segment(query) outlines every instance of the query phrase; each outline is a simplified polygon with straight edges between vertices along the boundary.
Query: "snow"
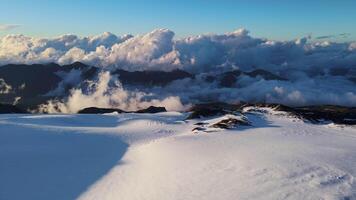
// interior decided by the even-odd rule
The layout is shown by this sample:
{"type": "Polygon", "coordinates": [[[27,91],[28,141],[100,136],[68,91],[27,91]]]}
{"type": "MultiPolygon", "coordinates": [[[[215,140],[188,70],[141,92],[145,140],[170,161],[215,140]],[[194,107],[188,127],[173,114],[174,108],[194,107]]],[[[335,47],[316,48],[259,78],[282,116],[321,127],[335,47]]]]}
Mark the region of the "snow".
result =
{"type": "Polygon", "coordinates": [[[247,109],[245,114],[252,125],[229,130],[217,129],[207,132],[201,131],[193,132],[197,122],[213,123],[231,116],[185,121],[187,114],[174,112],[151,114],[62,115],[0,115],[0,199],[77,199],[86,200],[137,199],[141,200],[194,199],[337,199],[356,199],[356,127],[327,124],[314,125],[267,109],[262,113],[247,109]]]}

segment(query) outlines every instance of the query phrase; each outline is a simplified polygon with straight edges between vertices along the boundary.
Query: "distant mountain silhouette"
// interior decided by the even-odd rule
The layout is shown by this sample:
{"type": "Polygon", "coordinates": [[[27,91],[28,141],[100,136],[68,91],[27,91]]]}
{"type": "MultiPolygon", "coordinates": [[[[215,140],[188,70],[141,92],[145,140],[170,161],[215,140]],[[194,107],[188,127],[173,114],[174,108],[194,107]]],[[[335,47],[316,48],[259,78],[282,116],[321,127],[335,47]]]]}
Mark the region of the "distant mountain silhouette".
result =
{"type": "MultiPolygon", "coordinates": [[[[40,104],[44,103],[48,100],[55,98],[62,98],[68,96],[68,91],[73,88],[80,87],[80,84],[85,80],[94,80],[97,76],[101,69],[97,67],[89,66],[79,62],[72,63],[74,64],[60,66],[56,63],[27,65],[23,64],[11,64],[0,67],[0,79],[3,79],[7,84],[11,86],[11,91],[5,94],[0,94],[0,102],[11,104],[15,101],[16,97],[23,108],[34,108],[40,104]],[[65,78],[66,74],[71,72],[73,70],[80,70],[80,80],[76,81],[76,84],[66,84],[63,93],[52,95],[50,92],[55,90],[65,78]]],[[[194,78],[194,75],[181,70],[175,70],[170,72],[160,71],[136,71],[132,72],[123,70],[116,70],[111,72],[112,75],[117,75],[124,86],[129,85],[141,85],[146,87],[161,86],[167,85],[173,81],[186,78],[194,78]]]]}
{"type": "Polygon", "coordinates": [[[119,76],[119,80],[123,83],[121,84],[136,85],[157,86],[163,86],[173,81],[186,78],[191,78],[195,77],[191,74],[182,70],[174,70],[169,72],[161,71],[137,71],[131,72],[119,69],[111,73],[113,74],[117,74],[119,76]]]}
{"type": "Polygon", "coordinates": [[[82,109],[77,112],[80,114],[97,114],[114,113],[114,112],[121,113],[153,113],[166,112],[168,111],[164,108],[166,107],[160,107],[150,106],[150,107],[143,109],[135,111],[124,111],[120,109],[112,108],[106,108],[90,107],[82,109]]]}
{"type": "MultiPolygon", "coordinates": [[[[67,73],[74,69],[82,71],[82,79],[92,79],[97,72],[98,68],[87,66],[81,63],[77,62],[72,64],[60,66],[60,65],[54,63],[44,64],[22,65],[17,65],[11,64],[0,67],[0,79],[3,79],[7,84],[11,86],[12,90],[6,94],[0,94],[0,102],[12,103],[16,97],[21,97],[20,103],[28,105],[34,105],[42,103],[51,98],[44,95],[57,88],[59,83],[64,79],[58,74],[61,72],[67,73]]],[[[70,88],[67,88],[68,91],[70,88]]]]}

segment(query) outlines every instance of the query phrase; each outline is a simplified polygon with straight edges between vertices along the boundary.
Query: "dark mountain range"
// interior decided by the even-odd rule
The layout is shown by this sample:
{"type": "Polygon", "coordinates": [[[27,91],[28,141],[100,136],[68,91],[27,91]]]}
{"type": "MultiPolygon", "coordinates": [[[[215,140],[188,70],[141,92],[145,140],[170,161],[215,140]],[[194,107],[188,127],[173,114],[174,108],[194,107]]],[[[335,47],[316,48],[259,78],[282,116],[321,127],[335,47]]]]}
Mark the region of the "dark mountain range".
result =
{"type": "MultiPolygon", "coordinates": [[[[6,93],[0,94],[0,102],[12,103],[18,97],[19,102],[27,106],[36,105],[44,102],[52,98],[51,96],[46,96],[46,94],[53,90],[55,90],[64,79],[67,74],[74,70],[80,71],[80,77],[82,80],[95,78],[93,77],[98,73],[98,68],[87,66],[81,63],[77,62],[70,65],[66,65],[62,66],[52,63],[43,65],[39,64],[29,65],[7,65],[0,67],[0,77],[5,83],[11,87],[11,90],[6,93]]],[[[67,92],[70,88],[76,85],[66,85],[65,89],[67,92]]],[[[66,94],[65,92],[58,96],[63,96],[66,94]]]]}
{"type": "MultiPolygon", "coordinates": [[[[47,64],[19,65],[12,64],[3,66],[0,67],[0,80],[11,88],[9,91],[0,93],[0,102],[11,104],[16,100],[21,104],[21,107],[32,108],[51,99],[58,98],[62,98],[68,95],[68,91],[73,88],[80,87],[85,80],[92,80],[96,79],[98,74],[101,70],[96,67],[88,66],[79,62],[77,62],[70,65],[65,65],[61,66],[53,63],[47,64]]],[[[110,73],[117,76],[124,86],[129,85],[141,85],[146,87],[157,86],[163,86],[168,84],[173,81],[186,78],[194,78],[194,76],[182,70],[175,70],[170,72],[158,71],[137,71],[131,72],[123,70],[117,70],[110,73]]]]}
{"type": "Polygon", "coordinates": [[[169,72],[161,71],[137,71],[131,72],[119,69],[111,73],[113,74],[117,74],[122,84],[135,85],[157,86],[162,86],[166,85],[175,80],[177,80],[187,78],[194,78],[194,75],[191,74],[182,70],[174,70],[169,72]]]}
{"type": "MultiPolygon", "coordinates": [[[[0,102],[10,104],[17,103],[22,108],[27,109],[29,108],[33,109],[51,99],[62,99],[69,95],[69,91],[74,88],[83,88],[84,81],[95,81],[102,69],[92,66],[88,66],[79,62],[72,63],[74,64],[60,66],[54,63],[47,64],[17,65],[11,64],[0,67],[0,102]],[[6,92],[1,92],[1,83],[7,87],[6,92]]],[[[152,87],[164,87],[174,81],[185,79],[195,79],[198,74],[192,74],[182,70],[164,71],[127,71],[120,69],[111,71],[111,75],[116,76],[124,86],[137,86],[149,88],[152,87]]],[[[206,74],[205,79],[202,80],[202,83],[217,82],[218,87],[225,88],[238,88],[237,81],[243,76],[248,76],[252,78],[261,78],[267,80],[272,80],[287,81],[284,78],[267,71],[260,69],[247,72],[236,70],[220,73],[206,74]]]]}

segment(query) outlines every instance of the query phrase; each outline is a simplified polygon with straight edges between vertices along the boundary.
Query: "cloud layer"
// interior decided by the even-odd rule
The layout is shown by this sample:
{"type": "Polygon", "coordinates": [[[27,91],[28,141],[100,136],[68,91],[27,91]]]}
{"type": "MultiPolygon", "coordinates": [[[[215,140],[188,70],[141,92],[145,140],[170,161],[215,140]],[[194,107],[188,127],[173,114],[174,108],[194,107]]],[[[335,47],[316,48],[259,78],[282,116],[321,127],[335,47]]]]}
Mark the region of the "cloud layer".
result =
{"type": "Polygon", "coordinates": [[[97,36],[81,37],[74,35],[64,35],[57,38],[48,39],[34,38],[21,35],[9,35],[0,39],[0,65],[12,63],[24,63],[28,64],[53,62],[61,64],[68,64],[78,61],[91,65],[106,67],[116,67],[129,70],[146,70],[155,69],[168,71],[174,69],[179,68],[194,72],[198,72],[213,70],[225,70],[229,68],[238,67],[247,69],[256,68],[262,68],[281,72],[286,69],[292,69],[313,70],[318,67],[326,70],[332,67],[341,66],[348,67],[356,65],[356,48],[355,43],[333,43],[326,41],[311,42],[304,38],[291,41],[273,41],[265,39],[251,37],[246,29],[240,29],[231,33],[203,35],[194,36],[181,39],[174,39],[174,32],[166,29],[158,29],[146,34],[137,36],[127,35],[120,37],[107,32],[97,36]]]}
{"type": "Polygon", "coordinates": [[[94,92],[89,95],[78,92],[73,92],[64,109],[73,111],[75,106],[68,106],[72,100],[79,97],[87,100],[81,102],[90,102],[98,94],[106,96],[105,101],[110,102],[117,97],[125,99],[118,106],[130,109],[140,107],[138,103],[123,103],[131,101],[141,100],[148,96],[161,102],[166,98],[174,97],[180,99],[183,104],[197,102],[213,100],[228,101],[259,101],[283,103],[290,105],[323,104],[337,104],[351,106],[356,106],[356,42],[335,43],[322,39],[312,40],[307,37],[289,41],[277,41],[252,37],[247,30],[241,28],[231,33],[199,35],[178,39],[174,39],[174,32],[166,29],[158,29],[146,34],[134,36],[130,35],[118,36],[107,32],[97,36],[81,37],[74,35],[66,35],[50,39],[33,38],[22,35],[9,35],[0,39],[0,65],[12,63],[23,63],[27,64],[56,62],[63,65],[79,61],[89,65],[101,67],[105,70],[122,69],[131,71],[150,70],[157,70],[170,71],[176,69],[182,69],[197,75],[195,79],[188,79],[176,81],[164,87],[142,88],[138,92],[114,86],[115,90],[128,93],[123,96],[117,95],[117,92],[103,94],[94,92]],[[288,80],[289,81],[267,80],[260,77],[252,77],[242,76],[237,80],[235,88],[227,88],[219,86],[216,82],[207,82],[203,80],[204,75],[213,75],[237,69],[247,72],[256,69],[261,69],[271,72],[288,80]]]}

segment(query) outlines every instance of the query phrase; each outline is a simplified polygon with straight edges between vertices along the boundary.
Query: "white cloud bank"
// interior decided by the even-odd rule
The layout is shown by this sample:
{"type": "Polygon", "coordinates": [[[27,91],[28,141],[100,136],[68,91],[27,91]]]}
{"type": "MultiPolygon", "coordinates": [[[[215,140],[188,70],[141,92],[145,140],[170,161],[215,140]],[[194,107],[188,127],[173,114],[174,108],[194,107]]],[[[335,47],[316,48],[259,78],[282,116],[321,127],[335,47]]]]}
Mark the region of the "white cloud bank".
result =
{"type": "Polygon", "coordinates": [[[116,67],[129,70],[170,70],[179,68],[194,72],[199,72],[213,70],[220,70],[235,67],[239,67],[243,69],[260,68],[281,72],[287,69],[313,70],[317,68],[326,70],[332,67],[341,66],[348,67],[356,65],[356,58],[355,43],[333,43],[325,41],[311,42],[306,38],[290,41],[273,41],[265,39],[251,37],[246,29],[239,29],[231,33],[203,35],[194,36],[181,39],[174,39],[174,32],[166,29],[157,29],[149,33],[137,36],[127,35],[120,37],[107,32],[97,36],[81,37],[74,35],[64,35],[57,38],[45,39],[29,37],[22,35],[8,35],[0,39],[0,65],[19,63],[24,64],[55,62],[61,64],[68,64],[78,61],[91,65],[106,67],[116,67]]]}
{"type": "MultiPolygon", "coordinates": [[[[50,39],[33,38],[22,35],[9,35],[0,39],[0,65],[12,63],[23,63],[27,64],[55,62],[61,64],[69,64],[76,61],[110,70],[119,68],[132,71],[141,70],[160,70],[169,71],[175,69],[182,69],[195,74],[206,73],[210,74],[237,69],[244,71],[250,71],[254,69],[264,69],[289,80],[287,81],[270,81],[253,78],[243,77],[238,80],[236,89],[218,87],[215,83],[207,83],[198,79],[177,81],[165,87],[142,89],[144,95],[140,92],[125,90],[121,87],[116,87],[116,92],[103,94],[102,90],[90,93],[90,97],[78,91],[73,91],[68,103],[62,109],[66,109],[72,112],[78,108],[71,103],[78,97],[85,106],[98,101],[100,95],[106,97],[102,100],[106,102],[119,101],[115,98],[123,99],[118,107],[125,109],[139,108],[142,104],[134,103],[138,99],[143,100],[143,96],[156,96],[159,102],[168,97],[180,98],[184,103],[205,100],[236,101],[234,100],[277,102],[292,105],[319,104],[338,104],[356,107],[356,42],[337,43],[319,40],[310,40],[308,37],[289,41],[274,41],[262,38],[252,37],[246,29],[239,29],[233,32],[222,34],[210,34],[194,36],[178,39],[174,39],[174,32],[166,29],[158,29],[146,34],[134,36],[130,35],[118,36],[107,32],[97,36],[81,37],[74,35],[66,35],[50,39]],[[132,104],[130,98],[134,98],[132,104]]],[[[111,104],[103,103],[96,106],[106,106],[111,104]]]]}

